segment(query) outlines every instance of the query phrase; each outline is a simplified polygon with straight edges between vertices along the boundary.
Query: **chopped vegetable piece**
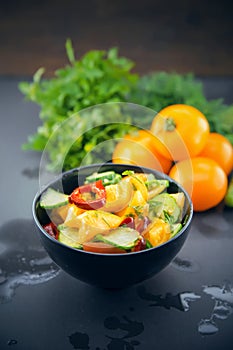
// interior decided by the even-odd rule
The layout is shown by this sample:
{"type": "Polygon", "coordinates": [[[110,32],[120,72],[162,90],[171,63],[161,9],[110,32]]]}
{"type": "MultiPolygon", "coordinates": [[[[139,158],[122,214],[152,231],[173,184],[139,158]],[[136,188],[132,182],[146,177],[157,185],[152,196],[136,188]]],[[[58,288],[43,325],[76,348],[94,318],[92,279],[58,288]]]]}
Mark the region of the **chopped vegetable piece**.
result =
{"type": "Polygon", "coordinates": [[[143,197],[142,193],[138,190],[134,191],[132,199],[127,207],[116,214],[122,217],[126,217],[130,216],[132,217],[141,216],[146,216],[148,213],[148,204],[146,200],[143,197]]]}
{"type": "Polygon", "coordinates": [[[78,238],[78,229],[65,226],[66,225],[59,225],[58,228],[59,232],[58,237],[58,241],[60,241],[62,243],[75,248],[80,249],[82,248],[82,246],[79,241],[78,238]]]}
{"type": "Polygon", "coordinates": [[[112,229],[117,228],[120,224],[122,220],[119,216],[100,210],[88,210],[79,215],[71,220],[67,220],[64,224],[67,226],[73,227],[78,229],[78,239],[80,243],[83,243],[91,240],[98,234],[106,234],[112,229]]]}
{"type": "Polygon", "coordinates": [[[135,229],[135,223],[134,218],[130,217],[125,217],[127,218],[124,218],[120,225],[121,226],[125,226],[129,227],[133,229],[135,229]]]}
{"type": "Polygon", "coordinates": [[[170,225],[159,218],[155,218],[153,222],[149,225],[145,233],[144,234],[142,233],[145,239],[149,241],[153,247],[157,246],[163,243],[164,243],[170,239],[170,235],[171,231],[170,229],[170,225]]]}
{"type": "Polygon", "coordinates": [[[58,231],[56,225],[52,222],[50,222],[50,223],[43,226],[44,230],[52,237],[56,239],[57,239],[58,235],[58,231]]]}
{"type": "Polygon", "coordinates": [[[179,220],[182,220],[184,207],[185,203],[185,197],[183,192],[179,192],[177,193],[173,193],[169,195],[174,198],[176,202],[180,209],[180,210],[179,220]]]}
{"type": "Polygon", "coordinates": [[[80,225],[81,224],[77,224],[77,219],[79,215],[85,212],[85,210],[78,207],[74,204],[71,204],[66,216],[65,220],[64,221],[65,225],[71,227],[79,227],[80,225]]]}
{"type": "Polygon", "coordinates": [[[151,241],[149,241],[146,239],[145,238],[146,244],[146,249],[147,249],[153,248],[153,245],[149,242],[151,241]]]}
{"type": "Polygon", "coordinates": [[[80,208],[87,210],[96,209],[98,209],[104,206],[106,202],[106,192],[101,180],[98,180],[98,181],[78,187],[72,192],[69,198],[70,198],[70,202],[75,204],[76,205],[80,208]]]}
{"type": "Polygon", "coordinates": [[[136,222],[135,227],[137,231],[141,233],[146,230],[146,229],[151,222],[151,220],[146,216],[141,216],[143,217],[139,217],[135,220],[136,222]]]}
{"type": "Polygon", "coordinates": [[[113,230],[108,234],[103,236],[104,235],[98,235],[96,236],[96,240],[104,242],[110,244],[119,248],[129,250],[127,249],[132,249],[136,244],[140,236],[140,234],[135,230],[128,227],[120,227],[113,230]]]}
{"type": "Polygon", "coordinates": [[[181,210],[182,211],[184,207],[185,201],[185,197],[183,192],[179,192],[177,193],[173,193],[169,195],[174,198],[176,201],[176,202],[180,208],[181,210]]]}
{"type": "Polygon", "coordinates": [[[133,194],[133,188],[131,183],[127,181],[121,181],[120,183],[106,186],[105,188],[106,194],[106,202],[102,210],[110,212],[117,212],[126,208],[129,204],[132,198],[133,194]]]}
{"type": "Polygon", "coordinates": [[[181,210],[180,209],[176,202],[176,200],[169,194],[167,193],[163,193],[156,196],[151,200],[149,201],[149,205],[150,209],[149,210],[149,216],[153,216],[155,215],[170,223],[171,224],[176,222],[179,218],[181,210]]]}
{"type": "Polygon", "coordinates": [[[141,236],[137,242],[137,243],[132,249],[133,252],[141,251],[146,249],[147,246],[145,238],[141,236]]]}
{"type": "Polygon", "coordinates": [[[170,225],[171,231],[171,237],[169,238],[173,238],[182,228],[182,224],[181,223],[178,223],[170,225]]]}
{"type": "Polygon", "coordinates": [[[60,207],[69,203],[69,196],[65,194],[55,190],[52,188],[48,188],[41,196],[40,202],[40,206],[45,209],[51,209],[60,207]]]}
{"type": "Polygon", "coordinates": [[[148,192],[147,188],[145,184],[146,178],[147,178],[145,174],[141,173],[134,173],[130,174],[130,172],[127,178],[126,176],[124,179],[126,181],[130,181],[132,184],[135,190],[136,191],[140,191],[142,195],[146,202],[148,199],[148,192]]]}
{"type": "Polygon", "coordinates": [[[83,244],[83,250],[91,252],[99,253],[112,254],[117,254],[126,253],[126,251],[109,244],[101,242],[86,242],[84,243],[83,244]]]}
{"type": "Polygon", "coordinates": [[[69,204],[56,208],[52,209],[50,215],[51,221],[57,225],[58,225],[64,222],[65,221],[70,208],[74,206],[76,208],[77,208],[76,206],[69,203],[69,204]]]}
{"type": "Polygon", "coordinates": [[[154,180],[150,180],[145,183],[147,187],[148,191],[148,197],[149,201],[151,199],[165,190],[169,185],[169,181],[167,180],[162,180],[152,179],[154,180]]]}
{"type": "Polygon", "coordinates": [[[102,180],[103,185],[105,186],[113,184],[117,184],[122,178],[122,176],[121,175],[116,173],[113,171],[106,171],[108,172],[99,173],[95,173],[87,177],[86,176],[85,184],[95,182],[95,181],[102,180]]]}

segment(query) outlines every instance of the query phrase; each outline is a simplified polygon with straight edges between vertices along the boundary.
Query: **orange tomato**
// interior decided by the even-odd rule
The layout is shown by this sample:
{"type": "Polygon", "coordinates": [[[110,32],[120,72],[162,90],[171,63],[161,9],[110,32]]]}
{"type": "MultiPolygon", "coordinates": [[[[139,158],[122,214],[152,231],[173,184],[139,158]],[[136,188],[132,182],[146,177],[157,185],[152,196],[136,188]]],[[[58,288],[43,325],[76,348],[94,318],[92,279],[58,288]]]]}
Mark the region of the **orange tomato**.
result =
{"type": "Polygon", "coordinates": [[[151,243],[153,247],[157,246],[169,240],[171,232],[170,229],[170,225],[162,220],[158,218],[155,218],[152,224],[148,226],[146,233],[144,234],[144,238],[146,238],[151,243]]]}
{"type": "Polygon", "coordinates": [[[205,145],[209,134],[209,124],[205,116],[197,109],[191,106],[180,104],[171,105],[161,110],[154,118],[151,127],[151,132],[160,140],[157,143],[157,150],[165,157],[171,160],[177,161],[186,159],[190,157],[195,157],[201,152],[205,145]]]}
{"type": "Polygon", "coordinates": [[[202,157],[195,157],[195,158],[184,160],[176,163],[169,172],[169,176],[175,180],[183,186],[187,191],[190,195],[192,200],[195,211],[203,211],[211,208],[215,206],[220,203],[226,194],[228,182],[227,177],[224,171],[213,159],[202,157]]]}
{"type": "Polygon", "coordinates": [[[139,130],[136,134],[132,135],[129,134],[125,136],[123,140],[117,144],[114,150],[112,158],[113,163],[130,164],[147,167],[166,173],[168,173],[172,165],[172,161],[167,159],[160,154],[156,149],[157,141],[155,136],[148,131],[144,130],[139,130]]]}
{"type": "Polygon", "coordinates": [[[207,142],[204,148],[200,154],[200,156],[207,157],[215,160],[223,169],[227,175],[229,175],[233,168],[233,149],[231,144],[229,140],[222,135],[218,133],[210,133],[208,137],[207,142]]]}

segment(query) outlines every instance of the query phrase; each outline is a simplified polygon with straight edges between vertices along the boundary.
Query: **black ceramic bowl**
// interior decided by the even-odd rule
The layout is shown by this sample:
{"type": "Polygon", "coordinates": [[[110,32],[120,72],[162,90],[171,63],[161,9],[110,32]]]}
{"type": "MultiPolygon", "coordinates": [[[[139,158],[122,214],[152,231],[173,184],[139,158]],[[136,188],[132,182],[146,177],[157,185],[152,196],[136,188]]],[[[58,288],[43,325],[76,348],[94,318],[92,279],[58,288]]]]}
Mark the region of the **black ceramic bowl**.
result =
{"type": "Polygon", "coordinates": [[[61,190],[68,194],[77,186],[77,179],[81,185],[85,177],[95,172],[114,170],[116,172],[121,173],[127,169],[137,172],[153,173],[158,179],[168,179],[170,183],[168,193],[183,192],[185,196],[185,205],[184,226],[180,232],[171,240],[157,247],[142,251],[124,254],[105,254],[93,253],[75,249],[65,245],[54,239],[43,229],[42,225],[48,223],[49,219],[45,210],[41,208],[39,204],[41,193],[36,194],[33,204],[33,217],[39,232],[40,238],[43,245],[54,262],[67,273],[80,280],[90,284],[105,288],[123,288],[137,283],[147,279],[158,273],[170,263],[181,249],[187,237],[189,231],[193,213],[193,209],[191,201],[189,197],[182,187],[167,176],[154,170],[142,167],[128,165],[105,163],[107,164],[96,164],[89,166],[78,168],[64,173],[58,178],[47,186],[44,190],[48,187],[61,190]]]}

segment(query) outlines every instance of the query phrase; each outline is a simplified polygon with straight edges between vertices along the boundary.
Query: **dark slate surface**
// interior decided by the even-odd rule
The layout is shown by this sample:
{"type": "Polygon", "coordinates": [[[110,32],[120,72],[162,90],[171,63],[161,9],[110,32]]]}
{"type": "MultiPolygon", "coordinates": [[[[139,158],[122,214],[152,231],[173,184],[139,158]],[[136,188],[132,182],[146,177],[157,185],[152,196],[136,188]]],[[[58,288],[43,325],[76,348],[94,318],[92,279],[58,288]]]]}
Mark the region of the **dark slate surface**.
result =
{"type": "MultiPolygon", "coordinates": [[[[232,253],[233,249],[232,210],[220,206],[205,213],[195,214],[190,234],[178,257],[162,272],[148,281],[124,290],[114,291],[104,290],[93,287],[76,280],[57,268],[48,257],[39,242],[33,223],[31,213],[31,204],[38,187],[38,169],[41,155],[31,152],[21,152],[21,145],[26,139],[27,135],[35,131],[39,123],[37,107],[24,101],[17,88],[17,80],[1,79],[0,84],[0,138],[1,142],[0,227],[0,349],[34,350],[55,349],[127,350],[176,349],[195,349],[228,350],[232,349],[233,301],[233,284],[232,253]]],[[[204,80],[208,97],[225,97],[226,101],[232,103],[232,93],[233,80],[218,79],[204,80]]]]}

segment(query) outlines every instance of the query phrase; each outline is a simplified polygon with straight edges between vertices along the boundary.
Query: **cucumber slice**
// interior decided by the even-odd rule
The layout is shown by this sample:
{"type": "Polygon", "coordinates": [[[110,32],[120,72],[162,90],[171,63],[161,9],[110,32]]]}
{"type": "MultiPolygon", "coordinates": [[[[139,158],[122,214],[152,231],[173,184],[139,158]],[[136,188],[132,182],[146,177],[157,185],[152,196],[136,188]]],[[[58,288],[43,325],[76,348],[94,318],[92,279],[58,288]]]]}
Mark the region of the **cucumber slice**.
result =
{"type": "Polygon", "coordinates": [[[61,193],[51,188],[49,188],[43,193],[42,193],[40,201],[40,206],[45,209],[52,209],[60,207],[65,205],[69,203],[69,196],[63,193],[61,193]]]}
{"type": "Polygon", "coordinates": [[[182,224],[180,223],[176,223],[178,224],[174,224],[170,225],[171,231],[171,238],[173,238],[182,228],[182,224]]]}
{"type": "Polygon", "coordinates": [[[169,185],[169,181],[167,180],[162,180],[152,179],[152,180],[145,182],[146,186],[148,190],[148,196],[149,200],[151,199],[165,190],[169,185]]]}
{"type": "Polygon", "coordinates": [[[59,232],[58,237],[58,241],[59,241],[64,244],[78,249],[82,249],[82,246],[77,240],[78,229],[76,228],[68,227],[64,225],[59,225],[58,228],[59,232]]]}
{"type": "Polygon", "coordinates": [[[98,234],[95,238],[95,240],[96,240],[110,244],[114,246],[125,250],[133,248],[138,240],[140,236],[139,232],[133,229],[126,227],[119,227],[119,228],[112,230],[109,234],[105,235],[98,234]]]}
{"type": "Polygon", "coordinates": [[[176,202],[180,209],[179,221],[182,221],[183,213],[185,202],[185,197],[183,192],[177,192],[179,193],[170,194],[170,196],[172,196],[176,201],[176,202]]]}
{"type": "Polygon", "coordinates": [[[166,193],[163,193],[156,196],[151,200],[149,202],[149,217],[153,219],[154,216],[156,216],[171,224],[177,222],[180,216],[181,211],[180,208],[176,202],[176,201],[170,194],[166,193]]]}
{"type": "Polygon", "coordinates": [[[176,201],[182,212],[184,207],[185,201],[185,197],[183,192],[177,192],[179,193],[174,193],[169,195],[174,198],[176,201]]]}
{"type": "Polygon", "coordinates": [[[85,184],[94,182],[100,180],[102,180],[103,185],[106,186],[111,184],[115,184],[119,182],[122,178],[122,176],[121,175],[116,173],[113,171],[106,171],[108,172],[99,173],[95,173],[87,177],[86,176],[85,184]]]}

